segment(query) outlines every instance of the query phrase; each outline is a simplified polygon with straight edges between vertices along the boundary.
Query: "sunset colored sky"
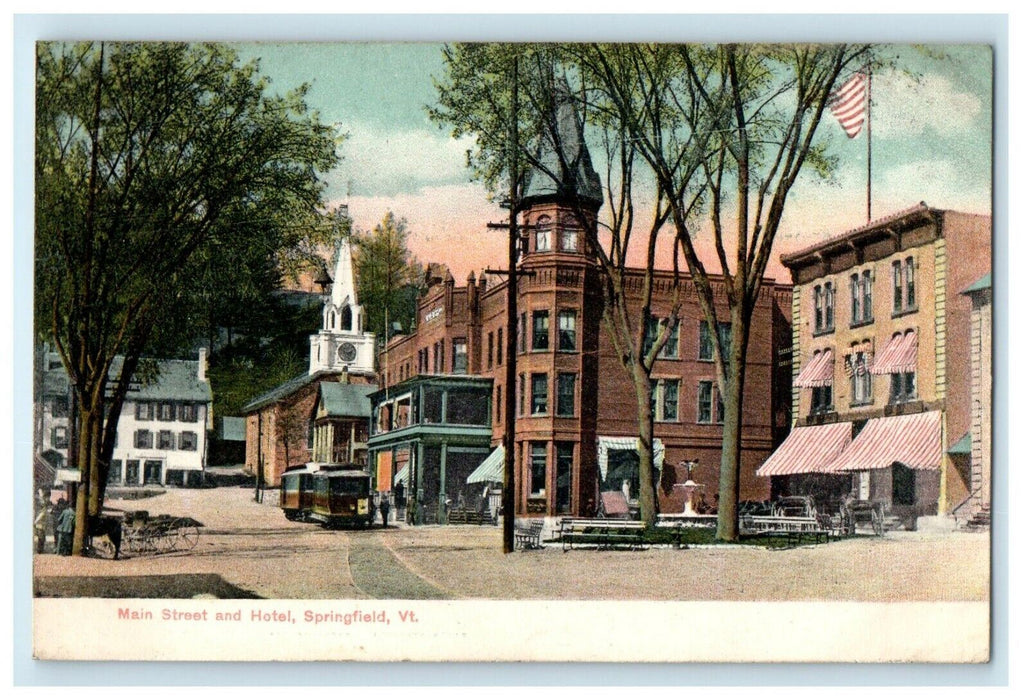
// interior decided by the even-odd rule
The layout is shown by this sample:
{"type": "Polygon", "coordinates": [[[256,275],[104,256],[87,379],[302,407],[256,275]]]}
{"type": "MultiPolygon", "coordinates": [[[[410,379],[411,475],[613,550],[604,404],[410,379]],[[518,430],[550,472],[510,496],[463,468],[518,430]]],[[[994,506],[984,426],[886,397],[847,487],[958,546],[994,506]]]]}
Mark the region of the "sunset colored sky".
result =
{"type": "MultiPolygon", "coordinates": [[[[425,107],[437,100],[432,78],[444,76],[441,46],[436,44],[239,44],[243,58],[260,58],[261,71],[272,79],[274,89],[281,91],[310,82],[309,105],[350,136],[339,149],[344,160],[327,178],[330,204],[347,202],[358,229],[370,230],[388,210],[407,220],[412,234],[409,244],[420,262],[446,262],[457,279],[463,280],[469,272],[500,264],[506,254],[505,233],[485,229],[488,221],[503,221],[507,213],[490,203],[482,185],[472,181],[464,160],[471,141],[458,141],[428,119],[425,107]]],[[[929,52],[905,46],[889,47],[901,57],[896,69],[873,76],[873,219],[924,201],[931,206],[980,213],[991,212],[992,53],[987,46],[940,46],[929,52]]],[[[768,274],[786,280],[778,255],[865,223],[865,135],[850,140],[829,115],[820,128],[841,164],[830,182],[808,175],[794,187],[768,274]]]]}

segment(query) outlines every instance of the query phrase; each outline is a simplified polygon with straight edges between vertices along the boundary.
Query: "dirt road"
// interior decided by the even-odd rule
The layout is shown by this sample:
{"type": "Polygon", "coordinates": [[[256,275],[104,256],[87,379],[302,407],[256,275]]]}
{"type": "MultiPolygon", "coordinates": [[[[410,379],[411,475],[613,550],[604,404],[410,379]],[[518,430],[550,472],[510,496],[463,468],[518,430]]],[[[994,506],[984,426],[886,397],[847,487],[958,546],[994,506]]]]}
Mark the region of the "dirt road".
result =
{"type": "Polygon", "coordinates": [[[649,550],[641,552],[575,550],[564,554],[559,548],[502,555],[500,528],[488,526],[394,528],[363,531],[327,531],[313,524],[287,522],[270,497],[265,505],[254,503],[250,489],[171,490],[152,499],[107,503],[111,507],[193,517],[204,524],[199,543],[192,551],[110,560],[37,555],[33,563],[37,593],[43,595],[190,597],[195,596],[313,599],[402,598],[725,600],[981,601],[989,598],[989,536],[984,534],[889,533],[885,538],[856,539],[785,550],[733,547],[649,550]]]}

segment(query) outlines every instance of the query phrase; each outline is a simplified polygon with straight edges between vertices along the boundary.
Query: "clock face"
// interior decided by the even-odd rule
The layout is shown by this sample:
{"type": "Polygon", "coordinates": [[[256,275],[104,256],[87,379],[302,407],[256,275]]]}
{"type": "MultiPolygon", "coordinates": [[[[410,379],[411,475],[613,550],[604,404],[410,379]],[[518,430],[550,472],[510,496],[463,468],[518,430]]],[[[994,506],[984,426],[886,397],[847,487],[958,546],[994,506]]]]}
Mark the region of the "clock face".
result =
{"type": "Polygon", "coordinates": [[[338,348],[338,355],[341,361],[346,362],[352,362],[356,359],[357,351],[352,343],[347,342],[341,344],[338,348]]]}

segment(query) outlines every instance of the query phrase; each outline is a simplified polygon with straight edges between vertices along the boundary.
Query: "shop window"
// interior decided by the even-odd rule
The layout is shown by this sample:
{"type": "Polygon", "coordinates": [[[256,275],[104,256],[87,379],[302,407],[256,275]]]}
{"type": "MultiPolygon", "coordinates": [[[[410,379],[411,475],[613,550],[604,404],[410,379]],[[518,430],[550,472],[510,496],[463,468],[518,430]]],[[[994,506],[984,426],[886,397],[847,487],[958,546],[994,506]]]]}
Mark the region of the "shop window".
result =
{"type": "Polygon", "coordinates": [[[914,471],[899,463],[894,463],[892,470],[892,500],[894,505],[914,506],[916,498],[916,476],[914,471]]]}
{"type": "Polygon", "coordinates": [[[571,513],[571,494],[572,474],[574,463],[574,443],[568,442],[559,442],[554,444],[556,449],[556,482],[555,505],[558,513],[563,514],[571,513]]]}
{"type": "Polygon", "coordinates": [[[140,465],[140,460],[127,460],[125,463],[125,485],[136,485],[139,483],[140,465]]]}
{"type": "Polygon", "coordinates": [[[547,458],[546,453],[547,443],[543,442],[531,442],[530,457],[531,481],[530,488],[532,497],[541,497],[545,495],[546,489],[546,464],[547,458]]]}

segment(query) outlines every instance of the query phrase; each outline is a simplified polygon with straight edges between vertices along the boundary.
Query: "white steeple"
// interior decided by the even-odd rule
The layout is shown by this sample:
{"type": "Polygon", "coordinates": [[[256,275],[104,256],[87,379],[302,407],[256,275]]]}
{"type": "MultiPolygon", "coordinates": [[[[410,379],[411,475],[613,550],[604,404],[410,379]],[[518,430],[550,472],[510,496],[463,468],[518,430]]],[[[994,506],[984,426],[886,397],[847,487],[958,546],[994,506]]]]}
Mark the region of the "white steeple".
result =
{"type": "Polygon", "coordinates": [[[374,373],[375,338],[373,333],[364,333],[364,309],[358,302],[357,290],[354,275],[351,245],[349,236],[342,239],[339,246],[331,292],[326,297],[323,312],[323,327],[319,333],[311,336],[309,374],[323,370],[346,370],[350,374],[374,373]]]}

